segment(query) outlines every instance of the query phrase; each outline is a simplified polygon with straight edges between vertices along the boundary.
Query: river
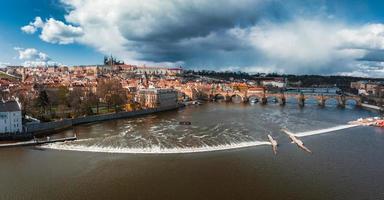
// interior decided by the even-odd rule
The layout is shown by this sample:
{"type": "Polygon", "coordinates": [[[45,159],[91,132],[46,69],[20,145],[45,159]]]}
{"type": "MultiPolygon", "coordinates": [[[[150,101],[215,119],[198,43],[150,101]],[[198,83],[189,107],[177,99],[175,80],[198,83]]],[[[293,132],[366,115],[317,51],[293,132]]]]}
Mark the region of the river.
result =
{"type": "MultiPolygon", "coordinates": [[[[41,147],[29,147],[0,149],[0,199],[191,199],[357,199],[384,199],[384,129],[370,127],[356,127],[342,129],[348,122],[361,117],[377,116],[377,113],[357,108],[352,105],[342,109],[328,101],[326,108],[321,108],[311,101],[303,108],[299,108],[295,103],[289,102],[283,107],[276,104],[260,105],[225,103],[209,103],[199,106],[190,106],[179,110],[139,117],[78,126],[74,129],[79,135],[79,141],[45,145],[41,147]],[[305,133],[300,139],[314,153],[310,154],[296,147],[280,129],[286,128],[295,133],[305,133]],[[277,155],[273,154],[271,146],[267,144],[269,133],[279,142],[277,155]],[[336,126],[336,130],[325,133],[319,130],[328,129],[336,126]],[[178,121],[190,121],[192,125],[180,125],[178,121]]],[[[67,130],[57,136],[71,135],[73,130],[67,130]]]]}

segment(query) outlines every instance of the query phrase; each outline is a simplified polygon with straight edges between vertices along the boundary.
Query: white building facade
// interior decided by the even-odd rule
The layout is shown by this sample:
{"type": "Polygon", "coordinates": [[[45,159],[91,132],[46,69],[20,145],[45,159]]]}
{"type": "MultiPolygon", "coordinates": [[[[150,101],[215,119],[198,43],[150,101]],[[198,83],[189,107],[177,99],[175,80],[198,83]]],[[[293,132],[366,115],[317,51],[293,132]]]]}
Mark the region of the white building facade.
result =
{"type": "Polygon", "coordinates": [[[6,102],[0,102],[0,133],[16,133],[14,134],[22,133],[22,120],[21,105],[16,101],[8,101],[6,102]]]}
{"type": "Polygon", "coordinates": [[[280,88],[285,88],[287,85],[286,81],[284,79],[280,80],[281,79],[277,79],[273,80],[265,80],[261,82],[263,86],[268,86],[280,88]]]}

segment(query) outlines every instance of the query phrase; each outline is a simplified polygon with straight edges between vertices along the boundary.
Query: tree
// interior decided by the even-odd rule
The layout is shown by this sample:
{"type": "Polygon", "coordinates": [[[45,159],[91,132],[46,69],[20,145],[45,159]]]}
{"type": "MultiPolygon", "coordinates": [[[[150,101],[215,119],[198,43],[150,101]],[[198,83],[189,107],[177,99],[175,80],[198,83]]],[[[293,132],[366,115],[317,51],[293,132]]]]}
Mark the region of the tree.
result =
{"type": "Polygon", "coordinates": [[[70,92],[69,97],[69,104],[71,108],[72,112],[75,117],[81,116],[83,114],[82,109],[82,101],[83,93],[82,89],[78,88],[74,88],[73,91],[70,92]]]}
{"type": "Polygon", "coordinates": [[[125,99],[123,94],[119,93],[115,93],[111,94],[111,95],[109,99],[111,105],[113,105],[115,112],[119,111],[120,106],[124,104],[125,103],[125,99]]]}
{"type": "Polygon", "coordinates": [[[64,86],[60,86],[58,89],[57,94],[58,104],[68,105],[68,98],[69,92],[68,88],[64,86]]]}
{"type": "Polygon", "coordinates": [[[41,108],[41,112],[42,114],[46,114],[46,110],[50,103],[49,100],[47,93],[45,90],[41,90],[36,100],[36,104],[35,104],[36,106],[41,108]]]}
{"type": "Polygon", "coordinates": [[[69,90],[68,88],[64,86],[60,86],[57,91],[56,94],[56,98],[57,102],[56,102],[59,115],[63,118],[68,117],[68,113],[65,112],[68,112],[69,102],[69,90]]]}
{"type": "MultiPolygon", "coordinates": [[[[99,114],[99,98],[96,94],[92,92],[88,92],[84,101],[85,101],[88,106],[92,108],[92,107],[96,107],[96,113],[99,114]]],[[[92,113],[93,115],[93,110],[92,113]]]]}
{"type": "Polygon", "coordinates": [[[18,90],[14,92],[16,93],[13,95],[17,96],[19,101],[21,105],[22,111],[22,115],[24,116],[28,114],[32,114],[33,112],[33,92],[28,91],[21,89],[18,90]]]}
{"type": "Polygon", "coordinates": [[[108,110],[109,112],[110,107],[113,106],[115,110],[115,112],[117,112],[119,107],[120,106],[126,102],[126,93],[122,87],[119,80],[115,79],[110,79],[106,80],[101,80],[98,82],[97,91],[97,96],[98,96],[104,100],[107,105],[108,110]]]}

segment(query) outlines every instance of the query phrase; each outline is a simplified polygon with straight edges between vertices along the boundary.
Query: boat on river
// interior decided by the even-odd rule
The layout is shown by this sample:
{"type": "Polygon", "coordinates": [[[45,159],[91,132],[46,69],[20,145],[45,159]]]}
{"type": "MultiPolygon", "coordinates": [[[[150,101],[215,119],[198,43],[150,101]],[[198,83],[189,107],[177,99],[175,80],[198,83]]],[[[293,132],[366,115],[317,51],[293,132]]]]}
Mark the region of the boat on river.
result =
{"type": "Polygon", "coordinates": [[[191,122],[189,121],[181,121],[180,120],[179,125],[191,125],[191,122]]]}

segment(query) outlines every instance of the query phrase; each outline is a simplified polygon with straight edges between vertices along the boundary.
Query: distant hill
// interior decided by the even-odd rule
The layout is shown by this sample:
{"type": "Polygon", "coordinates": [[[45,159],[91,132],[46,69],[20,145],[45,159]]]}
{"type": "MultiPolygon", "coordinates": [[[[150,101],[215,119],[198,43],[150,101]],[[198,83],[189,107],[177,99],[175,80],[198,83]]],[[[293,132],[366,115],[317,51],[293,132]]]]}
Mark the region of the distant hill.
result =
{"type": "Polygon", "coordinates": [[[340,76],[333,76],[311,75],[301,75],[279,74],[274,73],[268,74],[249,74],[245,72],[235,72],[227,71],[221,72],[205,70],[199,71],[189,70],[185,70],[184,73],[188,75],[197,75],[202,76],[224,80],[232,80],[230,79],[239,80],[251,80],[258,81],[270,78],[279,77],[287,78],[290,83],[296,83],[300,82],[300,87],[309,87],[325,85],[331,85],[336,86],[342,88],[349,88],[351,82],[360,81],[379,81],[384,82],[384,78],[372,78],[362,77],[340,76]]]}

